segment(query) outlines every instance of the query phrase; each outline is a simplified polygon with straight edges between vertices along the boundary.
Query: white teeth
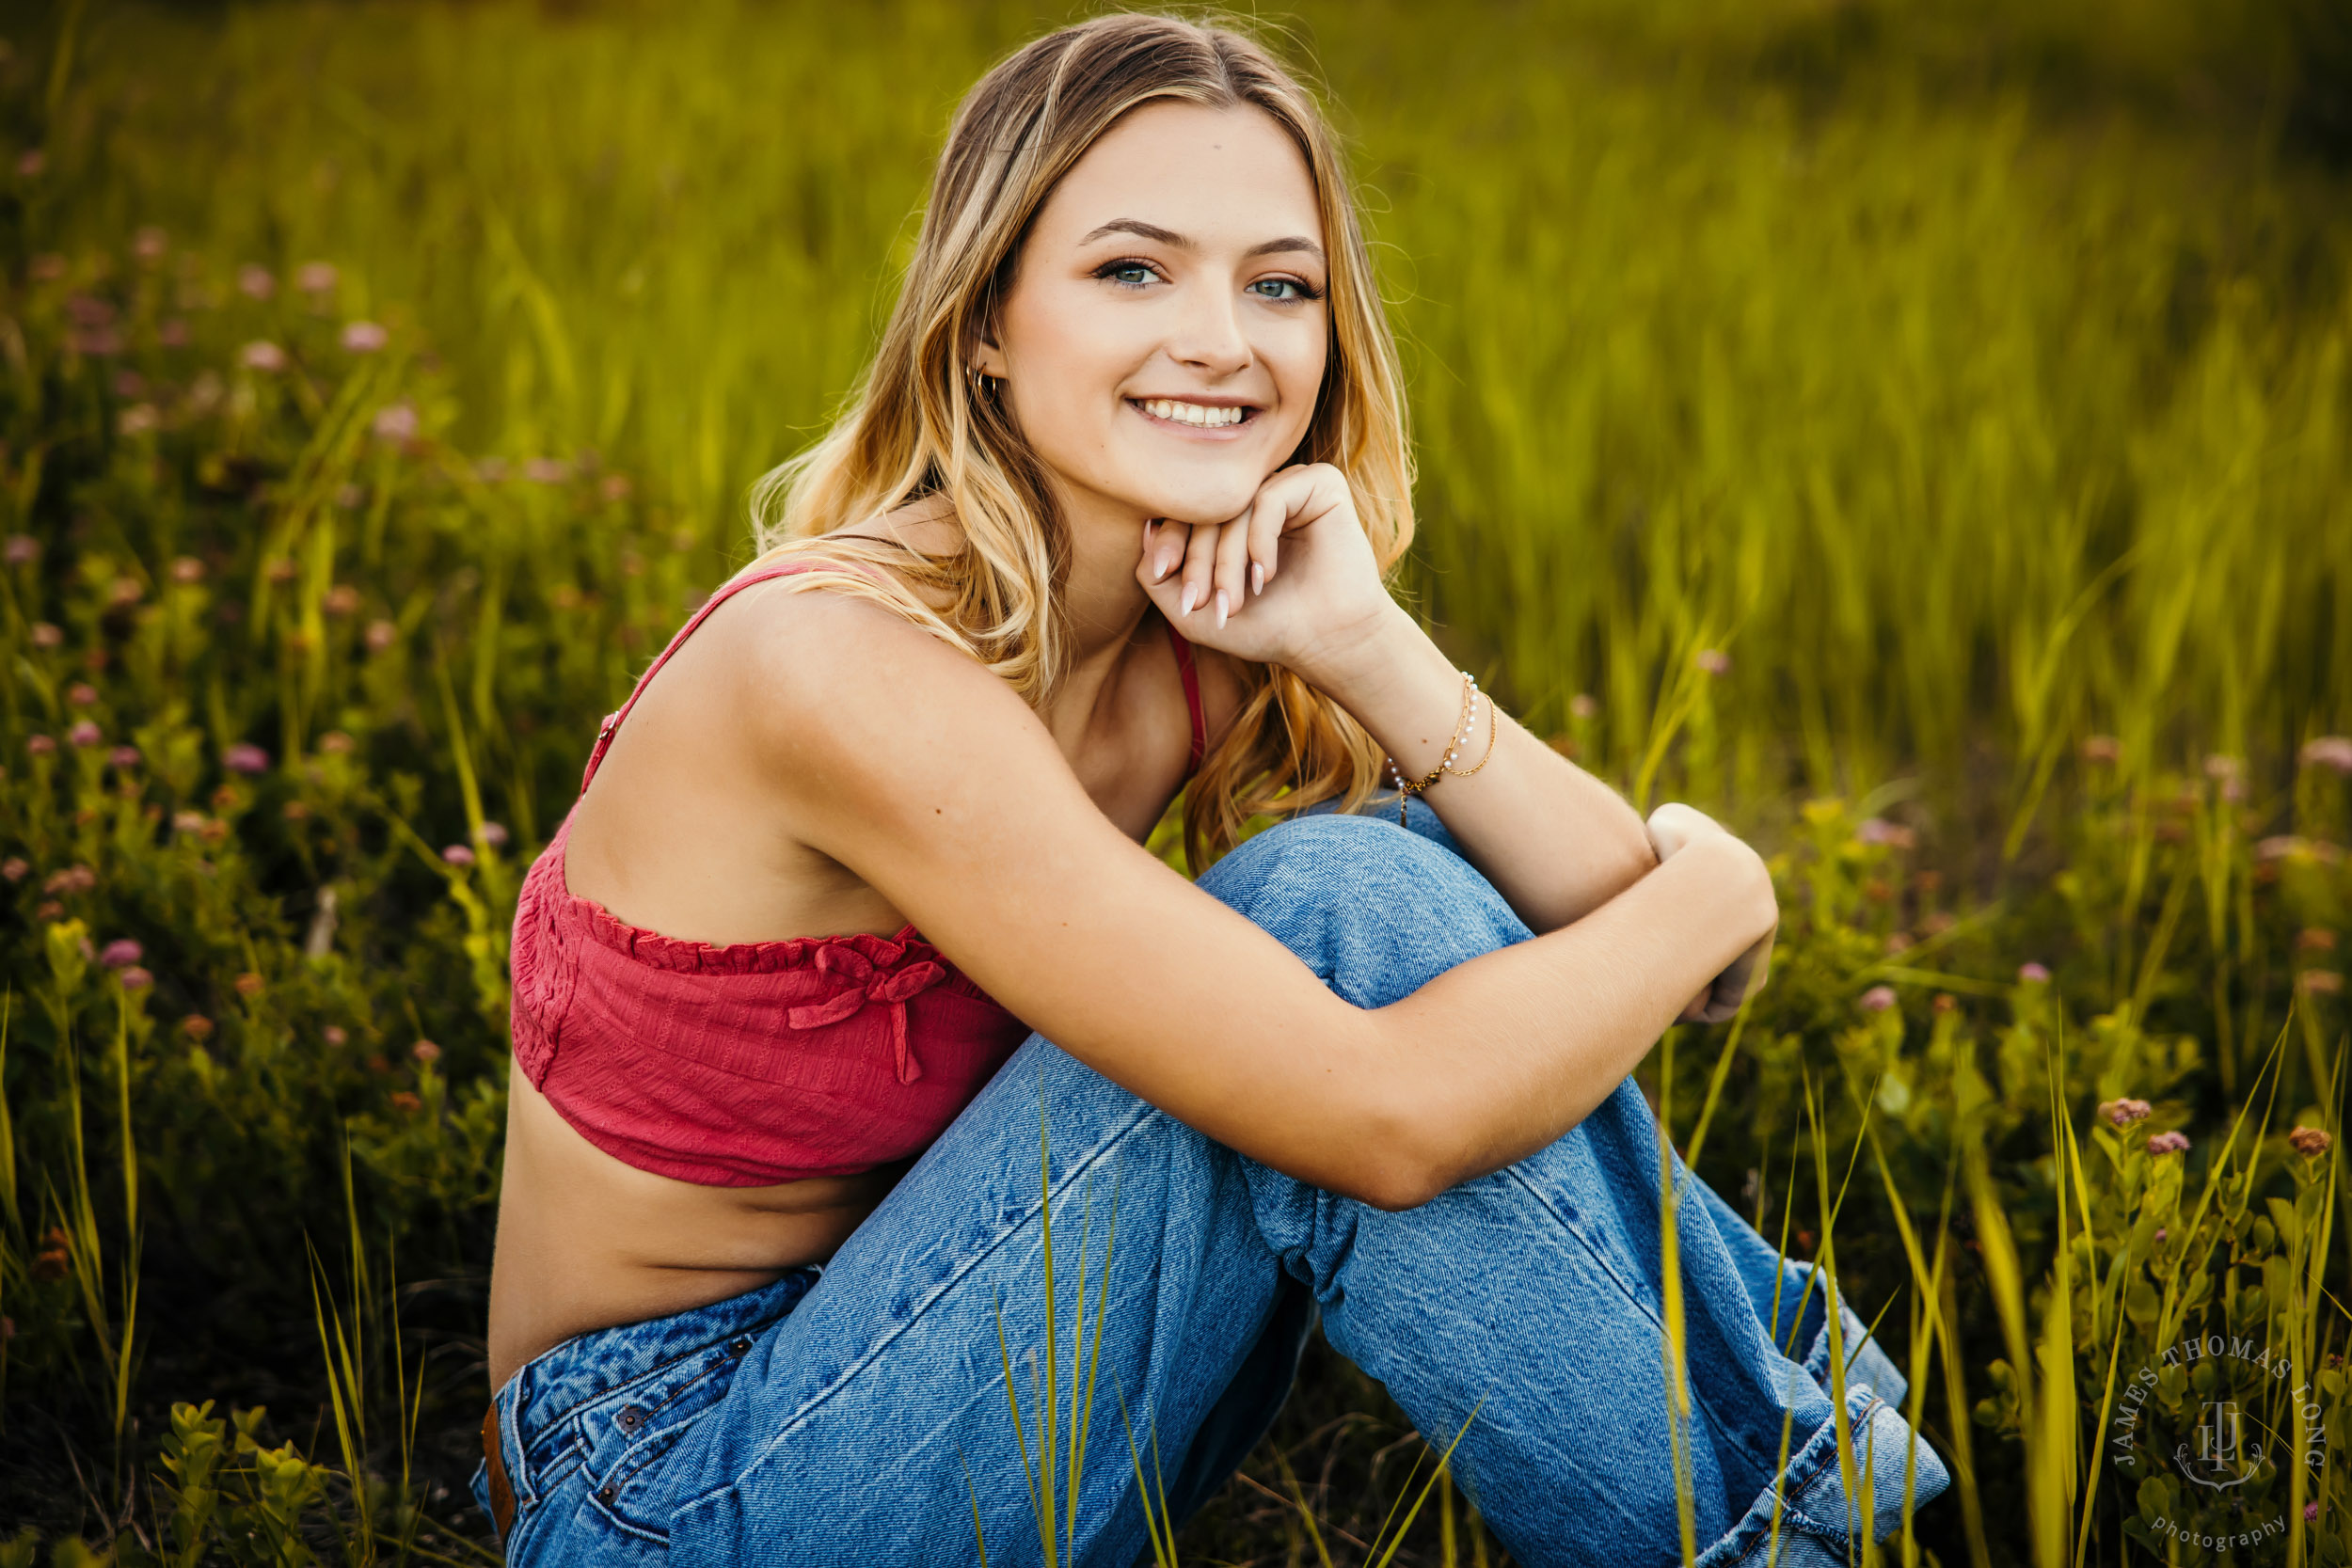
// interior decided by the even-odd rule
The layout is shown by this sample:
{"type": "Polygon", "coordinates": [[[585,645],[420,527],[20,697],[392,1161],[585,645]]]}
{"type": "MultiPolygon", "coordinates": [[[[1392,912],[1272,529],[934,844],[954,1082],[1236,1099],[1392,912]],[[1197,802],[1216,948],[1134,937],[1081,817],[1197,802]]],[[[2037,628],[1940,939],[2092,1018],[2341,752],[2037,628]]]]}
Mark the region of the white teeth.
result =
{"type": "Polygon", "coordinates": [[[1154,417],[1204,428],[1221,428],[1242,422],[1248,412],[1246,408],[1235,406],[1210,406],[1174,400],[1156,399],[1144,402],[1141,405],[1154,417]]]}

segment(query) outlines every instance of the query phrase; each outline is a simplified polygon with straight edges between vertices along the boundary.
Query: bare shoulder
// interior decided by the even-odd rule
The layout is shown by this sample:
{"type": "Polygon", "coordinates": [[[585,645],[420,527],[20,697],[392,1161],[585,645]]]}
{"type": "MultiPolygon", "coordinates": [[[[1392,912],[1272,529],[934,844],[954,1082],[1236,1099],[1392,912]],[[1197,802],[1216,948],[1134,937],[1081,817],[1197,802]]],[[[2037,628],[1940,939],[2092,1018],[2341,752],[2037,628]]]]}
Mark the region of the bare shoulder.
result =
{"type": "Polygon", "coordinates": [[[1039,720],[1011,689],[960,645],[880,598],[830,575],[763,582],[739,592],[697,635],[712,638],[703,665],[748,761],[782,798],[827,818],[852,803],[891,816],[890,801],[937,777],[944,758],[959,757],[967,777],[1027,775],[1061,761],[1039,720]]]}
{"type": "Polygon", "coordinates": [[[801,752],[825,736],[866,730],[881,712],[906,714],[942,705],[999,721],[1029,716],[1027,706],[936,624],[925,625],[922,610],[946,620],[958,599],[947,566],[965,546],[946,498],[931,495],[809,541],[790,552],[794,562],[838,569],[800,573],[746,588],[712,617],[714,632],[724,620],[725,665],[732,673],[749,736],[801,752]]]}
{"type": "Polygon", "coordinates": [[[839,714],[850,700],[927,705],[938,694],[951,691],[955,702],[970,703],[977,693],[993,690],[1022,713],[1027,711],[1010,690],[965,650],[885,599],[883,588],[865,592],[855,576],[828,574],[762,582],[739,592],[707,626],[749,721],[755,726],[776,721],[797,729],[839,714]]]}

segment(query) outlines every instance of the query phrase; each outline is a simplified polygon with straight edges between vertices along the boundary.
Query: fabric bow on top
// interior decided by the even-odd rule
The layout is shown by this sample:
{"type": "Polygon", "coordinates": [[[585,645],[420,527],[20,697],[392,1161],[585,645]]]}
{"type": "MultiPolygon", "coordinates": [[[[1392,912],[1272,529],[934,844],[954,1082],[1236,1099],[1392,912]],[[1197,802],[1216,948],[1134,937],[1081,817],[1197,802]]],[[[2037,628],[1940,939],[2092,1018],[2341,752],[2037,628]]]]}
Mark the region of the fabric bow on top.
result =
{"type": "Polygon", "coordinates": [[[829,942],[819,946],[814,958],[817,970],[852,982],[850,987],[824,1002],[787,1008],[787,1022],[793,1029],[811,1029],[837,1023],[854,1016],[870,1003],[889,1006],[897,1077],[900,1084],[910,1084],[923,1076],[923,1069],[910,1047],[906,1005],[917,994],[947,977],[948,970],[941,963],[924,958],[895,969],[883,969],[849,943],[829,942]]]}

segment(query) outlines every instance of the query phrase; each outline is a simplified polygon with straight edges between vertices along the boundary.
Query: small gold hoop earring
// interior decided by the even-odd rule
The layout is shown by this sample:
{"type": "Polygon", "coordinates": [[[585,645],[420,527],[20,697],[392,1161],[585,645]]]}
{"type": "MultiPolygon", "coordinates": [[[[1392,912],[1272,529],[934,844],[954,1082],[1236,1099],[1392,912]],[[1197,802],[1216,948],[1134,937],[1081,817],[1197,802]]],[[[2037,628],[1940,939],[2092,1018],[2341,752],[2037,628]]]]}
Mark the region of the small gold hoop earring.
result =
{"type": "Polygon", "coordinates": [[[975,399],[992,396],[997,389],[1001,379],[985,373],[977,364],[967,367],[967,377],[971,392],[975,399]]]}

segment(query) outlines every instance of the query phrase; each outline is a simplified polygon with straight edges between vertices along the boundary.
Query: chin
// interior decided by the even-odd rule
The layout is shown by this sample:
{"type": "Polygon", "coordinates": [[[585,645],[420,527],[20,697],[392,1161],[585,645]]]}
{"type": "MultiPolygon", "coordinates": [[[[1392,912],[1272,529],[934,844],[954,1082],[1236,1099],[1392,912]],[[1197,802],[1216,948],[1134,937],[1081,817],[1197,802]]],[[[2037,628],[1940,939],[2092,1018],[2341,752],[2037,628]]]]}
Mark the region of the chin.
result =
{"type": "Polygon", "coordinates": [[[1209,484],[1194,483],[1156,487],[1144,492],[1137,504],[1146,515],[1197,526],[1224,523],[1237,516],[1251,504],[1265,476],[1252,472],[1227,483],[1209,484]]]}

